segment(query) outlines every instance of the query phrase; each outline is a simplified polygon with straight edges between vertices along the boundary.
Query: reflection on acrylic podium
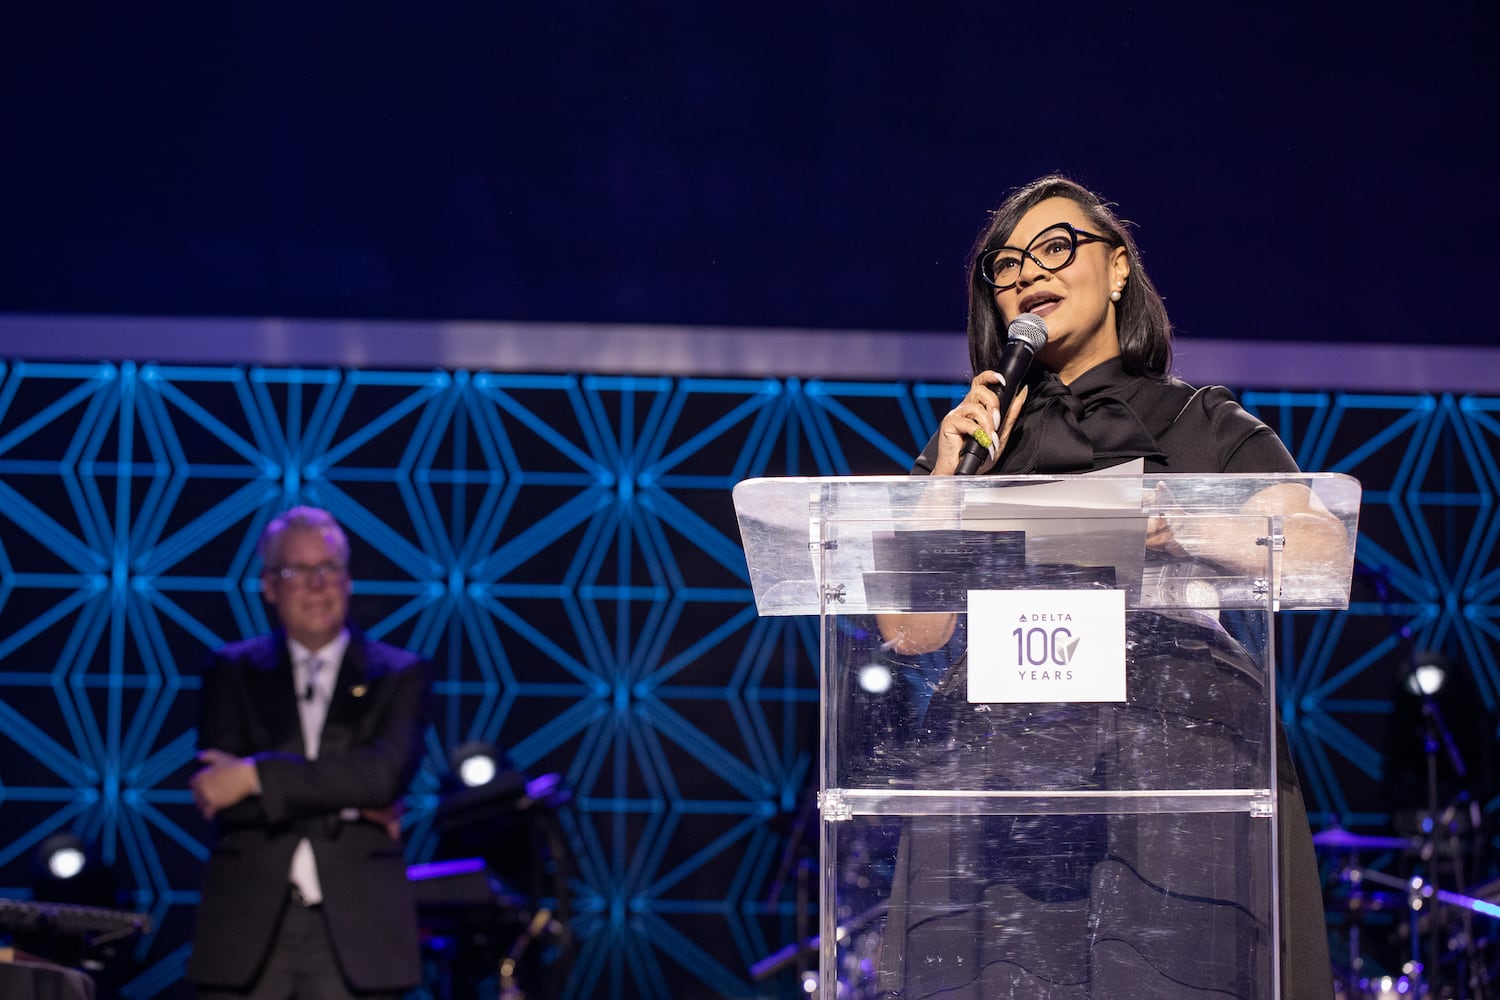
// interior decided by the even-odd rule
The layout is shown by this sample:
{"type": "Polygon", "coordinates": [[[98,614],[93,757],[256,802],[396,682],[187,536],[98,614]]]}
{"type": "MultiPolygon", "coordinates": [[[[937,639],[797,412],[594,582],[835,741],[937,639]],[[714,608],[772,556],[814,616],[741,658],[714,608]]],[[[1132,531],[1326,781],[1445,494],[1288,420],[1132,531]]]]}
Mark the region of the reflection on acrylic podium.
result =
{"type": "Polygon", "coordinates": [[[1298,476],[1345,530],[1347,547],[1313,562],[1283,550],[1282,512],[1241,513],[1245,499],[1292,477],[1126,476],[785,479],[744,481],[734,495],[759,613],[821,616],[822,739],[818,797],[821,844],[817,972],[824,997],[1236,997],[1268,1000],[1279,996],[1282,922],[1277,869],[1278,729],[1274,713],[1274,611],[1347,606],[1359,496],[1358,483],[1339,475],[1298,476]],[[1166,514],[1181,539],[1208,528],[1241,537],[1265,557],[1251,574],[1146,549],[1147,522],[1166,514]]]}

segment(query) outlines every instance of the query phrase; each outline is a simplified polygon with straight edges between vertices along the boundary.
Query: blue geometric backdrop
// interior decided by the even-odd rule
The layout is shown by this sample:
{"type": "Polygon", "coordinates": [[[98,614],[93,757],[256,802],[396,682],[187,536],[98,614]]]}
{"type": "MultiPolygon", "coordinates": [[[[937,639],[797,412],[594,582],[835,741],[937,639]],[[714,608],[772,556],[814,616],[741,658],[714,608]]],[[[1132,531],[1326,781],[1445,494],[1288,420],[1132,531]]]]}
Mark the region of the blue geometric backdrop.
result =
{"type": "MultiPolygon", "coordinates": [[[[793,891],[777,879],[816,758],[816,622],[755,616],[729,491],[746,476],[901,473],[964,386],[946,384],[522,374],[18,362],[0,368],[0,895],[27,897],[29,855],[50,832],[70,828],[98,844],[154,930],[137,944],[123,996],[178,996],[207,829],[184,790],[195,747],[196,663],[203,650],[269,626],[258,593],[256,538],[270,515],[296,501],[328,507],[347,528],[353,544],[354,614],[372,635],[421,651],[437,663],[435,724],[406,821],[412,862],[434,858],[433,807],[449,750],[468,739],[496,741],[526,773],[561,772],[574,797],[561,814],[575,865],[573,931],[582,939],[568,997],[796,996],[791,975],[753,982],[749,966],[793,939],[798,919],[793,891]]],[[[1366,489],[1351,611],[1282,615],[1280,699],[1316,825],[1337,813],[1351,828],[1387,822],[1380,787],[1400,625],[1468,667],[1488,709],[1500,701],[1500,568],[1497,564],[1500,398],[1249,391],[1242,400],[1279,430],[1305,469],[1352,473],[1366,489]]]]}

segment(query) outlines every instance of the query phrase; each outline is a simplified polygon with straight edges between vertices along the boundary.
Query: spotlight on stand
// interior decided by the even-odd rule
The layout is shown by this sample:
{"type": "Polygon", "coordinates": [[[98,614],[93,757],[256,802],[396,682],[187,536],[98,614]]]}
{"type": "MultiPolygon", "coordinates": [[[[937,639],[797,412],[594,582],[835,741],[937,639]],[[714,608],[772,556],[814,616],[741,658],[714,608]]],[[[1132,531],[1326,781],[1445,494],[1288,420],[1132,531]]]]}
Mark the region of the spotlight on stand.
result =
{"type": "Polygon", "coordinates": [[[54,879],[67,880],[80,875],[86,866],[87,858],[83,844],[71,835],[62,835],[62,839],[54,837],[52,842],[43,846],[45,854],[41,864],[54,879]]]}
{"type": "Polygon", "coordinates": [[[417,888],[419,911],[428,940],[444,968],[448,995],[495,995],[510,1000],[558,996],[571,964],[572,942],[569,928],[571,860],[557,812],[570,798],[556,773],[528,778],[491,743],[466,743],[450,754],[450,774],[443,779],[434,816],[438,862],[408,871],[417,888]]]}
{"type": "MultiPolygon", "coordinates": [[[[104,997],[114,995],[113,990],[133,969],[127,945],[138,935],[150,932],[150,918],[122,908],[117,877],[94,847],[73,833],[62,832],[46,837],[31,855],[29,878],[32,900],[0,900],[0,929],[10,931],[14,948],[53,965],[85,970],[104,997]]],[[[11,996],[12,979],[0,983],[0,995],[11,996]]]]}
{"type": "Polygon", "coordinates": [[[498,775],[501,767],[500,755],[493,745],[482,743],[468,743],[454,752],[452,765],[453,771],[463,786],[472,788],[486,785],[498,775]]]}
{"type": "Polygon", "coordinates": [[[1404,685],[1408,693],[1422,697],[1431,697],[1436,695],[1442,690],[1448,679],[1451,669],[1450,664],[1442,653],[1431,650],[1420,650],[1414,654],[1405,672],[1404,685]]]}
{"type": "Polygon", "coordinates": [[[86,843],[75,834],[63,832],[54,834],[41,843],[33,856],[31,886],[34,898],[40,901],[100,907],[117,906],[117,886],[112,872],[86,843]]]}
{"type": "MultiPolygon", "coordinates": [[[[1423,963],[1426,971],[1421,996],[1448,996],[1445,966],[1450,961],[1465,969],[1483,967],[1477,949],[1488,947],[1469,927],[1469,910],[1457,901],[1472,894],[1474,877],[1487,872],[1490,832],[1483,805],[1492,800],[1495,791],[1493,751],[1495,724],[1466,664],[1431,649],[1421,649],[1409,644],[1395,674],[1383,788],[1396,834],[1410,839],[1413,848],[1402,856],[1398,878],[1419,878],[1436,892],[1435,905],[1421,917],[1422,931],[1414,920],[1401,947],[1423,963]]],[[[1461,983],[1468,973],[1455,972],[1461,983]]]]}
{"type": "Polygon", "coordinates": [[[526,779],[493,744],[475,742],[462,745],[450,755],[451,773],[441,783],[435,819],[439,831],[456,848],[455,838],[471,847],[483,840],[493,823],[515,812],[525,794],[526,779]]]}

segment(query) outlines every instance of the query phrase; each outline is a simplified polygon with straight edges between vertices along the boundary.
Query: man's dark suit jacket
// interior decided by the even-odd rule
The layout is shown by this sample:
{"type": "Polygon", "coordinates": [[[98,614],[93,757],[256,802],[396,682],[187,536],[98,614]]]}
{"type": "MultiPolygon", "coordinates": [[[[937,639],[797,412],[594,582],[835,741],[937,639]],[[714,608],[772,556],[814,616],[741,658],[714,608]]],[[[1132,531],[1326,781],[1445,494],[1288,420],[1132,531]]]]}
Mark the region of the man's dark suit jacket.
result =
{"type": "Polygon", "coordinates": [[[346,979],[358,990],[401,991],[420,982],[419,942],[414,894],[408,882],[402,845],[375,822],[340,819],[342,809],[386,808],[403,795],[419,765],[428,718],[429,664],[407,651],[366,639],[351,628],[351,639],[332,693],[317,760],[306,760],[286,636],[280,632],[229,645],[211,656],[203,674],[198,745],[256,759],[262,792],[218,813],[218,839],[206,866],[188,979],[201,986],[236,989],[248,986],[262,967],[288,886],[291,856],[301,838],[309,839],[316,858],[327,922],[346,979]]]}

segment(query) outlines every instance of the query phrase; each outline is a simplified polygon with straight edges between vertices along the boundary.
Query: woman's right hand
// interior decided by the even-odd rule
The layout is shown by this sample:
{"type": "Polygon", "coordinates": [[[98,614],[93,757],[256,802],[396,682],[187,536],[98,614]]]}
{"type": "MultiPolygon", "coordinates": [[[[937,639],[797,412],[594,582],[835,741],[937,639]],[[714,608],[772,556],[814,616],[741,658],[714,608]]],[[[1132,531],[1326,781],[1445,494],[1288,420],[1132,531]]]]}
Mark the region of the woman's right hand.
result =
{"type": "Polygon", "coordinates": [[[1026,399],[1027,389],[1023,385],[1004,416],[999,411],[999,397],[996,391],[1001,378],[994,370],[985,370],[972,380],[969,392],[959,404],[944,417],[939,429],[939,446],[932,474],[950,475],[955,473],[964,444],[972,437],[989,442],[989,456],[976,471],[983,473],[993,468],[1002,453],[1026,399]]]}
{"type": "MultiPolygon", "coordinates": [[[[932,472],[935,476],[955,474],[962,447],[977,428],[987,435],[991,443],[988,456],[977,472],[983,473],[992,469],[1001,454],[1025,403],[1028,390],[1023,386],[1002,420],[998,409],[999,398],[994,388],[1000,381],[997,372],[986,370],[974,378],[969,392],[961,402],[943,418],[939,431],[939,450],[932,472]]],[[[957,618],[953,613],[888,613],[877,615],[878,626],[887,649],[900,654],[921,654],[939,649],[952,637],[957,618]]]]}

